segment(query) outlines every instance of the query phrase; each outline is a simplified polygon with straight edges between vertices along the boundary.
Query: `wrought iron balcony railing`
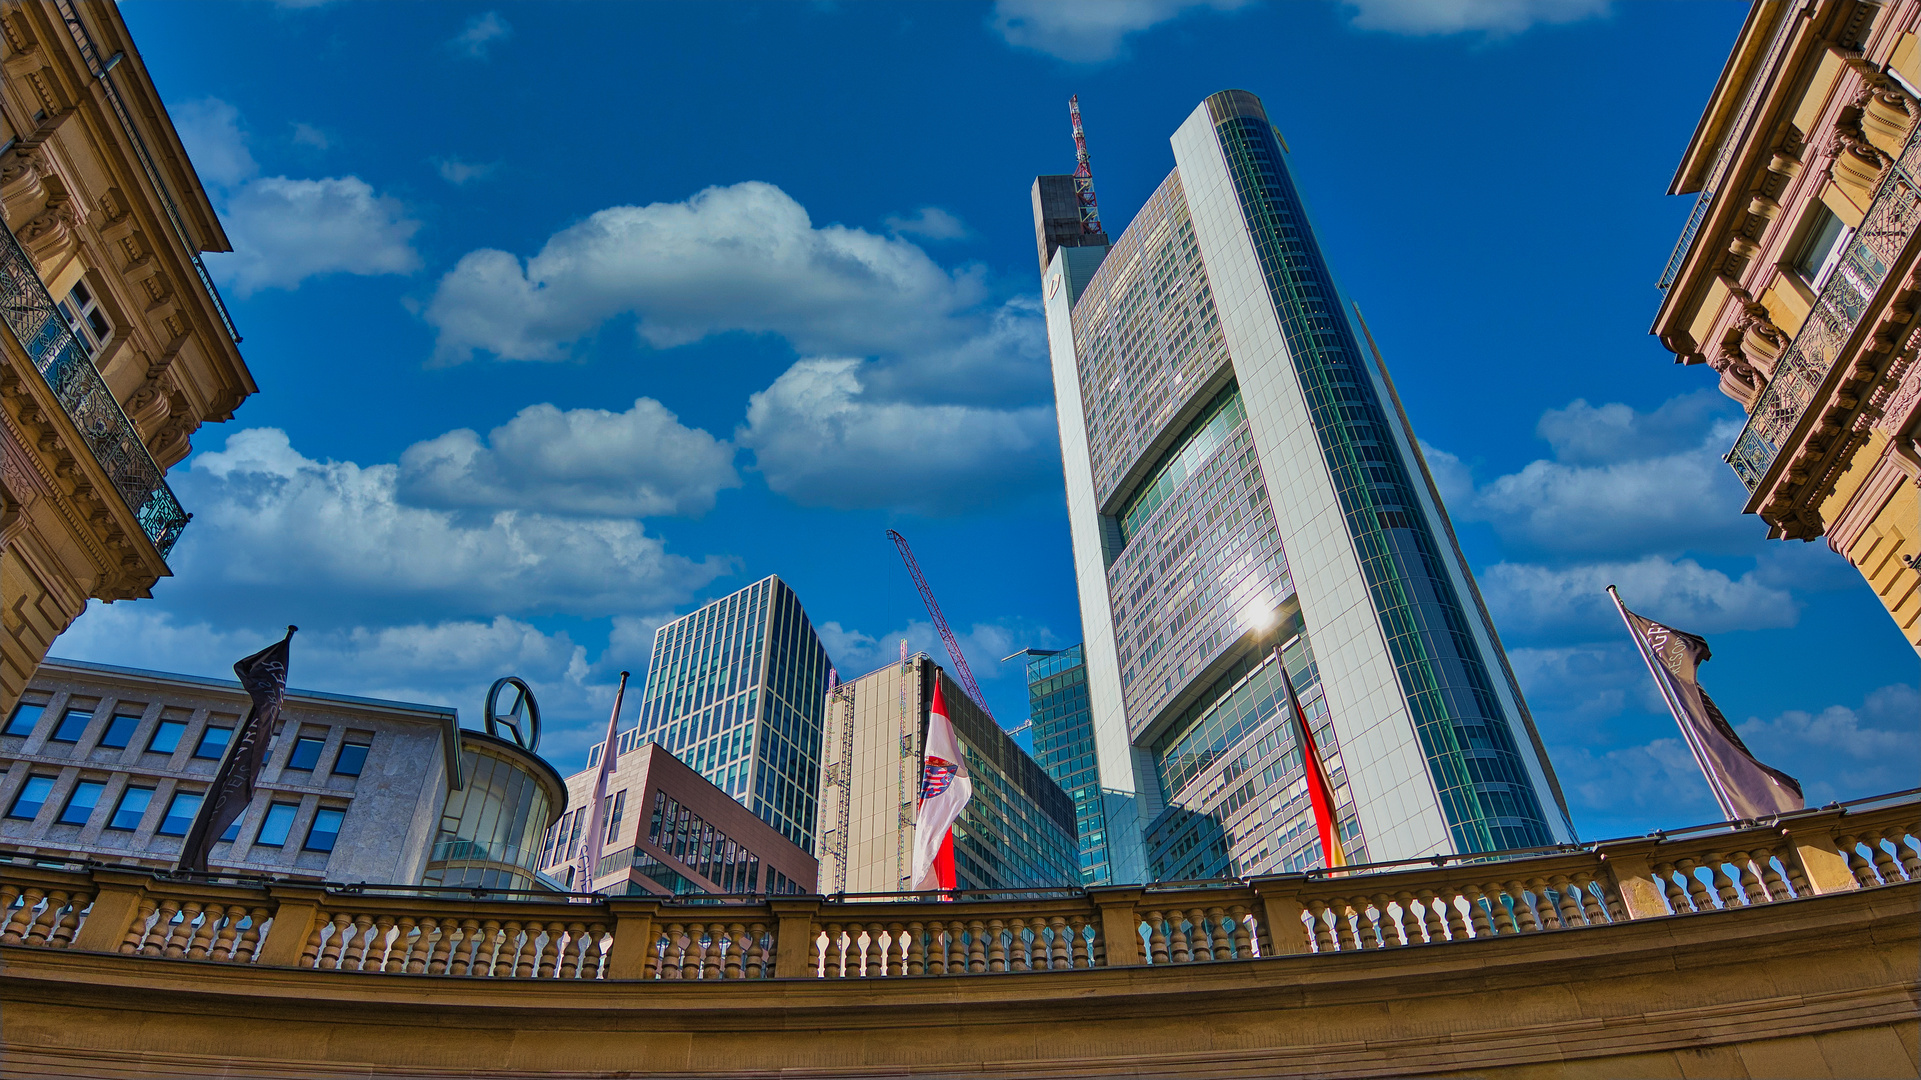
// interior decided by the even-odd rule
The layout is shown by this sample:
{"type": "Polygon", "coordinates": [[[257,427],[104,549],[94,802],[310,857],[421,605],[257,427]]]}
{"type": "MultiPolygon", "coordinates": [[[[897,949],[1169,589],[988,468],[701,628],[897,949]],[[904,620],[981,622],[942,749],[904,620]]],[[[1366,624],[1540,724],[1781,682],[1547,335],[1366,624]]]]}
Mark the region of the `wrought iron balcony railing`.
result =
{"type": "Polygon", "coordinates": [[[68,414],[92,453],[163,559],[168,555],[191,516],[184,511],[164,479],[164,474],[61,315],[32,261],[10,228],[0,228],[0,317],[68,414]]]}
{"type": "Polygon", "coordinates": [[[1756,490],[1797,428],[1857,330],[1892,265],[1921,224],[1921,125],[1917,125],[1896,161],[1885,172],[1860,227],[1851,239],[1842,260],[1830,274],[1805,322],[1779,358],[1769,382],[1757,398],[1741,434],[1725,458],[1750,492],[1756,490]]]}

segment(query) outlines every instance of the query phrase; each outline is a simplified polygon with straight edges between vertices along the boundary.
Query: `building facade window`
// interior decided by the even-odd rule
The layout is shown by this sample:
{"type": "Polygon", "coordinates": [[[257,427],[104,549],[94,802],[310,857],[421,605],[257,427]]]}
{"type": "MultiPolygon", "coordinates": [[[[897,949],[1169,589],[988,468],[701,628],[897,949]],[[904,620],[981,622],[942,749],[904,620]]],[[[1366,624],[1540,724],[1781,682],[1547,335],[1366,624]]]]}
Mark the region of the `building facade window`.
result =
{"type": "Polygon", "coordinates": [[[358,776],[362,773],[370,748],[368,743],[349,742],[342,745],[332,769],[333,775],[358,776]]]}
{"type": "Polygon", "coordinates": [[[311,737],[301,737],[296,742],[286,766],[288,770],[311,771],[316,767],[324,744],[324,739],[311,737]]]}
{"type": "Polygon", "coordinates": [[[54,778],[41,775],[28,776],[8,812],[8,817],[30,820],[36,818],[50,794],[54,783],[54,778]]]}
{"type": "Polygon", "coordinates": [[[1792,264],[1794,270],[1811,289],[1818,291],[1823,285],[1845,249],[1851,231],[1826,205],[1816,202],[1803,239],[1796,249],[1792,264]]]}
{"type": "Polygon", "coordinates": [[[344,811],[337,809],[323,808],[317,811],[304,845],[305,850],[324,852],[331,852],[334,848],[344,817],[344,811]]]}
{"type": "Polygon", "coordinates": [[[128,746],[141,718],[138,713],[130,714],[116,712],[97,744],[102,747],[122,749],[128,746]]]}
{"type": "Polygon", "coordinates": [[[147,746],[147,752],[154,753],[171,754],[176,751],[187,726],[184,722],[173,720],[163,720],[157,727],[147,746]]]}
{"type": "Polygon", "coordinates": [[[284,846],[288,840],[299,804],[275,802],[270,805],[255,840],[255,846],[268,846],[273,847],[284,846]]]}
{"type": "Polygon", "coordinates": [[[25,736],[31,734],[44,712],[45,705],[23,702],[16,706],[7,723],[4,734],[10,736],[25,736]]]}
{"type": "Polygon", "coordinates": [[[172,797],[157,833],[166,836],[185,836],[189,830],[203,800],[203,794],[192,792],[176,792],[172,797]]]}
{"type": "Polygon", "coordinates": [[[233,727],[209,725],[205,730],[193,754],[194,758],[218,760],[222,757],[231,738],[233,727]]]}
{"type": "Polygon", "coordinates": [[[93,718],[92,711],[73,708],[69,708],[62,716],[51,741],[67,743],[77,743],[93,718]]]}
{"type": "Polygon", "coordinates": [[[106,784],[99,781],[79,781],[74,787],[58,819],[59,823],[65,824],[84,825],[91,818],[106,784]]]}
{"type": "Polygon", "coordinates": [[[131,831],[136,830],[149,806],[154,792],[154,788],[129,786],[124,791],[109,822],[107,827],[114,830],[131,831]]]}
{"type": "Polygon", "coordinates": [[[56,305],[84,351],[90,357],[96,357],[113,336],[112,324],[98,303],[98,299],[84,281],[78,281],[65,299],[56,305]]]}

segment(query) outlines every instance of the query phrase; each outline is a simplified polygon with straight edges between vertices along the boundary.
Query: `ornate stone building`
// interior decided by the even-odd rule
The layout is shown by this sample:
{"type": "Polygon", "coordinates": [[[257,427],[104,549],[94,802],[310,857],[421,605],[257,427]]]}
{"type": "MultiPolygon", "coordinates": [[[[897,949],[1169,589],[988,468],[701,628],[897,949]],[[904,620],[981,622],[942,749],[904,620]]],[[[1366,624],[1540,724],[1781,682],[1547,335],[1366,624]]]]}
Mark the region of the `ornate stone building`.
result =
{"type": "Polygon", "coordinates": [[[1706,364],[1720,375],[1720,388],[1748,411],[1748,421],[1726,458],[1751,494],[1744,511],[1762,516],[1773,538],[1810,541],[1820,536],[1862,572],[1911,643],[1921,650],[1921,440],[1921,370],[1916,316],[1921,313],[1921,136],[1914,121],[1921,115],[1921,3],[1847,0],[1763,0],[1754,4],[1675,177],[1671,192],[1699,194],[1659,285],[1666,292],[1653,331],[1682,364],[1706,364]]]}
{"type": "Polygon", "coordinates": [[[164,481],[165,470],[188,455],[190,435],[206,420],[226,420],[256,386],[238,350],[239,338],[199,255],[230,246],[117,9],[109,3],[0,2],[0,255],[0,504],[0,710],[11,709],[53,639],[94,599],[141,599],[168,570],[166,557],[189,518],[164,481]]]}

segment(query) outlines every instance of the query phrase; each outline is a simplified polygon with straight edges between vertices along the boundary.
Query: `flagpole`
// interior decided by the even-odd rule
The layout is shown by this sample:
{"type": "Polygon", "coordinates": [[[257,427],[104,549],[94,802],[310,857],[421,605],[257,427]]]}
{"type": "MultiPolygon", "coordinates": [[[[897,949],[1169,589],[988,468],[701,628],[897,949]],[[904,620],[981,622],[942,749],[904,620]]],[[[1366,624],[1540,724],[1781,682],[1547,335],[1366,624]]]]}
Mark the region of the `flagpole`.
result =
{"type": "Polygon", "coordinates": [[[1641,634],[1636,630],[1614,585],[1610,584],[1606,588],[1650,673],[1684,740],[1724,814],[1725,821],[1736,820],[1739,816],[1714,771],[1708,765],[1704,749],[1699,746],[1683,715],[1685,711],[1674,699],[1667,682],[1656,667],[1658,662],[1649,649],[1641,634]]]}
{"type": "Polygon", "coordinates": [[[622,671],[616,693],[588,807],[588,834],[585,840],[574,884],[576,892],[593,893],[598,863],[604,846],[602,835],[605,823],[606,784],[618,755],[618,720],[630,672],[622,671]]]}

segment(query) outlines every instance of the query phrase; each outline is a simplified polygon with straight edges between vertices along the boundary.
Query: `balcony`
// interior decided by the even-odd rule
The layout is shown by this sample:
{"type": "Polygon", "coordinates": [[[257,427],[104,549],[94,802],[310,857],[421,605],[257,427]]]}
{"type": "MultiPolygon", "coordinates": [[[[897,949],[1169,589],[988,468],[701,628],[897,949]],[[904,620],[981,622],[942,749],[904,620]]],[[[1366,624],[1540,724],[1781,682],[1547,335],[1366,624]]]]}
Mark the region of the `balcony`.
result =
{"type": "Polygon", "coordinates": [[[145,443],[58,312],[33,263],[10,228],[0,226],[0,318],[43,379],[157,552],[165,560],[190,518],[171,491],[145,443]]]}
{"type": "Polygon", "coordinates": [[[1801,433],[1814,402],[1827,402],[1840,359],[1859,353],[1865,316],[1873,307],[1891,268],[1902,261],[1921,221],[1921,128],[1917,124],[1897,159],[1886,170],[1858,230],[1819,295],[1807,319],[1778,360],[1770,379],[1754,402],[1745,426],[1725,458],[1751,494],[1762,488],[1783,450],[1810,436],[1801,433]]]}
{"type": "Polygon", "coordinates": [[[1861,804],[1581,847],[1245,880],[972,897],[941,904],[916,899],[548,897],[153,876],[102,866],[0,864],[0,955],[12,1068],[238,1075],[513,1074],[823,1075],[1411,1075],[1468,1070],[1484,1076],[1583,1066],[1594,1075],[1747,1075],[1735,1066],[1765,1060],[1781,1075],[1913,1075],[1913,968],[1921,935],[1921,800],[1909,792],[1861,804]]]}

